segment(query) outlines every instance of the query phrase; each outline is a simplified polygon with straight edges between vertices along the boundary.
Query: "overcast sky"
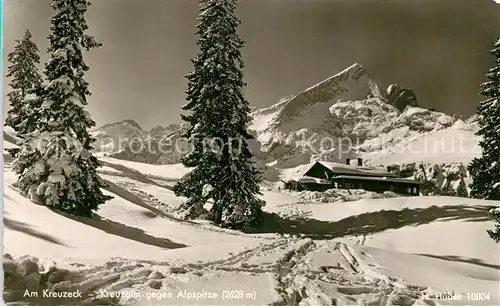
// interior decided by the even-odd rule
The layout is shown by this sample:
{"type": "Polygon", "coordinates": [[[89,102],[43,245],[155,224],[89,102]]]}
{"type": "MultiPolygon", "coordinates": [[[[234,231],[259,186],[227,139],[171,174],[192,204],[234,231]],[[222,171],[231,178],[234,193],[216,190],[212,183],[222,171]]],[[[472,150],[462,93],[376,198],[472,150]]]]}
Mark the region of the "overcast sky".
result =
{"type": "MultiPolygon", "coordinates": [[[[246,64],[245,79],[250,85],[245,89],[248,98],[255,107],[269,106],[284,96],[295,94],[357,62],[363,65],[383,88],[393,82],[415,90],[419,103],[453,114],[471,115],[480,99],[478,88],[494,59],[487,53],[492,43],[500,34],[500,7],[491,0],[288,0],[240,0],[238,12],[241,19],[240,34],[248,42],[242,53],[246,64]]],[[[184,76],[192,69],[190,59],[197,54],[195,31],[197,0],[94,0],[87,15],[91,33],[104,43],[102,48],[85,54],[91,70],[86,77],[93,93],[88,108],[99,125],[123,119],[134,119],[145,128],[180,122],[180,107],[184,104],[186,83],[184,76]]],[[[7,65],[6,54],[13,49],[15,39],[21,38],[25,29],[30,29],[42,53],[42,61],[46,60],[47,37],[50,18],[53,12],[50,6],[51,0],[4,0],[4,41],[3,66],[7,65]]],[[[4,91],[9,88],[4,81],[4,91]]]]}

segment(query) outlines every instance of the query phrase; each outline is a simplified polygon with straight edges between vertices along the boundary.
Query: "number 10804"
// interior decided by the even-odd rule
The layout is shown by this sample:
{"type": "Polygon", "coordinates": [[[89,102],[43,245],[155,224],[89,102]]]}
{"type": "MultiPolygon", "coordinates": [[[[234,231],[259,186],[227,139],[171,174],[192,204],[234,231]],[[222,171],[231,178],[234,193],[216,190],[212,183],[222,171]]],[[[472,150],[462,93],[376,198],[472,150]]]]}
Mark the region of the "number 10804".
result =
{"type": "Polygon", "coordinates": [[[466,295],[468,300],[471,301],[489,301],[490,299],[490,293],[484,293],[478,292],[476,293],[467,293],[466,295]]]}

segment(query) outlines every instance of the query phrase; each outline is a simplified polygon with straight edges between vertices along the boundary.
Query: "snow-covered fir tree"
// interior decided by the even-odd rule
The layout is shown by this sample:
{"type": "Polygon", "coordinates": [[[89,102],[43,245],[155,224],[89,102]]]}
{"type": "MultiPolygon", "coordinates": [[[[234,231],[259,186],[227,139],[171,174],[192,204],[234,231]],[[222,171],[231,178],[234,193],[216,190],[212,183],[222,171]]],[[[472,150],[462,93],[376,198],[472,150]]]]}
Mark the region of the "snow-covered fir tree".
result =
{"type": "Polygon", "coordinates": [[[11,107],[5,120],[5,125],[12,127],[16,132],[18,137],[22,137],[27,132],[24,128],[32,125],[28,124],[21,125],[23,121],[30,117],[29,113],[33,112],[37,106],[34,97],[27,98],[27,96],[35,94],[42,84],[42,78],[38,71],[37,66],[40,62],[39,50],[35,42],[32,41],[32,34],[28,29],[21,40],[17,40],[13,51],[7,55],[9,64],[6,77],[10,79],[9,85],[12,90],[7,95],[11,107]]]}
{"type": "Polygon", "coordinates": [[[478,105],[477,110],[479,130],[476,134],[482,137],[480,144],[482,151],[481,157],[475,158],[469,166],[469,170],[473,180],[470,193],[472,197],[491,200],[500,200],[500,99],[500,40],[494,43],[494,48],[490,51],[496,58],[494,67],[490,69],[488,74],[486,75],[487,81],[481,84],[481,94],[487,98],[478,105]]]}
{"type": "Polygon", "coordinates": [[[451,183],[452,183],[450,178],[446,178],[442,187],[440,191],[440,195],[445,196],[456,196],[456,193],[451,183]]]}
{"type": "MultiPolygon", "coordinates": [[[[59,210],[76,215],[90,217],[93,211],[110,198],[101,191],[102,183],[96,172],[96,168],[100,166],[97,159],[90,153],[94,139],[90,136],[88,131],[95,123],[84,109],[89,95],[88,83],[84,79],[85,72],[89,69],[83,58],[83,52],[100,46],[93,37],[86,34],[88,28],[85,18],[85,14],[90,3],[86,0],[54,0],[52,4],[55,13],[51,20],[51,33],[49,37],[50,44],[48,50],[51,56],[44,68],[48,83],[41,91],[42,104],[37,112],[36,128],[24,138],[21,152],[13,162],[13,168],[18,175],[17,187],[25,194],[30,195],[31,199],[59,210]]],[[[24,119],[23,123],[30,121],[24,119]]]]}
{"type": "Polygon", "coordinates": [[[469,197],[468,190],[467,191],[467,186],[463,177],[461,177],[456,193],[458,197],[462,197],[466,198],[469,197]]]}
{"type": "Polygon", "coordinates": [[[489,212],[489,213],[491,217],[495,222],[495,227],[493,230],[489,230],[487,231],[489,235],[495,242],[499,243],[500,241],[500,207],[496,207],[498,208],[492,208],[489,212]]]}
{"type": "MultiPolygon", "coordinates": [[[[470,194],[472,197],[490,200],[500,200],[500,39],[494,43],[494,47],[490,52],[496,58],[494,67],[490,69],[486,76],[487,81],[481,84],[481,94],[487,98],[478,105],[477,110],[479,130],[476,134],[482,137],[480,144],[482,151],[481,157],[474,159],[469,166],[469,170],[473,180],[470,194]]],[[[500,211],[497,209],[490,212],[493,218],[497,221],[495,231],[488,231],[489,235],[498,242],[500,235],[500,211]]]]}
{"type": "Polygon", "coordinates": [[[197,58],[193,60],[194,69],[188,76],[187,104],[182,108],[188,113],[182,117],[187,127],[185,134],[193,147],[183,160],[185,166],[194,168],[192,172],[174,187],[175,192],[188,198],[184,208],[199,211],[210,198],[213,202],[211,217],[215,223],[227,227],[257,226],[261,220],[263,201],[258,198],[261,174],[256,168],[253,157],[248,147],[248,141],[254,137],[246,130],[251,120],[249,103],[244,96],[243,89],[245,85],[242,71],[244,67],[240,50],[245,44],[236,31],[240,22],[235,13],[237,0],[200,0],[199,22],[197,26],[198,44],[200,51],[197,58]]]}

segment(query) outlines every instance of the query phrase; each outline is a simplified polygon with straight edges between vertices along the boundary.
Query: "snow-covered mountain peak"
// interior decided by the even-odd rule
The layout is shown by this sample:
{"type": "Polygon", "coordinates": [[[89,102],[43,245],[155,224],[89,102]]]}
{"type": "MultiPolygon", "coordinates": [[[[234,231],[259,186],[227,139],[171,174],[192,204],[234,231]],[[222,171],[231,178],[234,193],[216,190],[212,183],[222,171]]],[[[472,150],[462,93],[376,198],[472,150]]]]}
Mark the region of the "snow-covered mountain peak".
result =
{"type": "Polygon", "coordinates": [[[126,119],[121,121],[104,125],[99,128],[101,130],[111,129],[116,128],[120,128],[118,127],[137,129],[143,131],[144,131],[140,125],[135,121],[132,119],[126,119]]]}
{"type": "Polygon", "coordinates": [[[136,121],[129,119],[104,125],[92,131],[92,134],[97,140],[94,146],[95,150],[99,152],[104,152],[111,153],[119,151],[126,147],[133,142],[143,140],[149,138],[149,133],[143,130],[141,126],[136,121]]]}
{"type": "MultiPolygon", "coordinates": [[[[291,121],[295,121],[299,118],[306,112],[313,112],[317,116],[329,108],[330,104],[341,98],[352,100],[358,98],[364,98],[369,92],[373,95],[377,95],[378,91],[372,88],[368,72],[361,65],[357,63],[317,84],[310,87],[296,95],[285,98],[276,104],[264,110],[254,112],[254,117],[270,116],[267,120],[267,126],[282,127],[286,126],[291,121]],[[365,79],[365,86],[358,86],[363,78],[365,79]]],[[[255,124],[252,126],[257,130],[261,130],[262,126],[255,124]]],[[[256,118],[259,124],[262,118],[256,118]]]]}
{"type": "MultiPolygon", "coordinates": [[[[277,165],[295,166],[313,160],[340,160],[389,146],[394,146],[406,139],[413,139],[432,131],[437,131],[451,127],[459,119],[443,113],[415,106],[408,106],[401,112],[387,101],[366,70],[360,64],[355,64],[343,71],[305,90],[297,95],[284,98],[272,106],[253,112],[254,120],[250,128],[256,131],[264,153],[269,161],[278,160],[277,165]],[[350,98],[361,93],[363,88],[366,90],[364,96],[357,98],[350,98]],[[324,149],[325,138],[331,147],[324,149]],[[305,141],[310,145],[303,150],[305,141]],[[344,145],[347,139],[350,145],[344,145]],[[364,82],[368,86],[362,86],[364,82]]],[[[467,128],[465,123],[461,128],[467,128]]]]}

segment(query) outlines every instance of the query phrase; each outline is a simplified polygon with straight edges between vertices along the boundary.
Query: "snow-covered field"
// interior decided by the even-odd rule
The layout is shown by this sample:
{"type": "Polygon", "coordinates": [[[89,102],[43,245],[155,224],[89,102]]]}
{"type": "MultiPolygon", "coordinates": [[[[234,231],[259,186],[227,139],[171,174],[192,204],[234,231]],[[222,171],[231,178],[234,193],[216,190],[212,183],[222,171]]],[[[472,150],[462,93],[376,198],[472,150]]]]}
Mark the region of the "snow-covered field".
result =
{"type": "Polygon", "coordinates": [[[121,160],[103,156],[99,156],[100,161],[102,162],[105,167],[99,169],[102,172],[106,171],[115,172],[120,172],[133,170],[138,172],[150,178],[154,179],[158,179],[168,181],[174,181],[178,180],[190,171],[181,164],[161,165],[155,165],[136,162],[131,161],[121,160]]]}
{"type": "MultiPolygon", "coordinates": [[[[487,237],[486,230],[493,226],[487,217],[488,207],[497,203],[450,197],[370,198],[341,202],[304,201],[304,196],[296,193],[265,191],[263,197],[268,203],[266,210],[271,213],[259,233],[247,234],[217,228],[204,221],[189,222],[178,220],[172,212],[184,200],[175,196],[169,188],[157,183],[151,178],[178,179],[186,170],[176,166],[155,166],[104,158],[107,168],[101,176],[111,183],[107,193],[115,197],[98,211],[98,218],[91,220],[71,218],[30,202],[11,187],[16,177],[7,167],[4,174],[4,242],[5,295],[6,302],[21,300],[25,290],[80,291],[83,298],[62,300],[62,305],[75,305],[93,301],[95,305],[208,305],[340,305],[499,305],[500,262],[498,245],[487,237]],[[432,297],[445,291],[454,292],[455,301],[421,301],[422,296],[432,297]],[[112,297],[118,291],[120,298],[112,297]]],[[[24,301],[36,305],[54,305],[54,300],[49,300],[41,295],[37,297],[25,297],[24,301]]]]}

